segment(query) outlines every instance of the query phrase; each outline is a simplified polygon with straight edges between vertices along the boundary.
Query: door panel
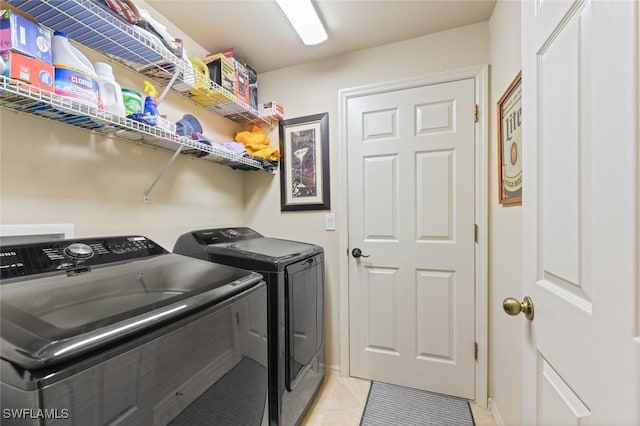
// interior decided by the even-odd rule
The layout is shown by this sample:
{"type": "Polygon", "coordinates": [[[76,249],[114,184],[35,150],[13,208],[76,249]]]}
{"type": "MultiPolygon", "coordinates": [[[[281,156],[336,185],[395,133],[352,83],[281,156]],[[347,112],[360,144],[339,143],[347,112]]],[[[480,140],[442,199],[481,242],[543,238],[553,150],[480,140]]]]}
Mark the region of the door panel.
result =
{"type": "Polygon", "coordinates": [[[638,251],[637,230],[638,225],[637,102],[637,2],[626,2],[584,1],[526,2],[522,3],[523,105],[524,175],[526,179],[523,190],[523,295],[530,295],[536,308],[532,323],[524,319],[523,378],[523,423],[532,424],[640,424],[637,402],[640,395],[638,333],[632,322],[637,317],[638,251]]]}
{"type": "Polygon", "coordinates": [[[455,273],[451,271],[419,271],[417,273],[417,290],[416,294],[417,312],[417,358],[432,358],[454,360],[453,353],[454,332],[453,328],[454,312],[452,308],[454,306],[453,299],[455,292],[455,273]]]}
{"type": "Polygon", "coordinates": [[[398,307],[396,298],[398,283],[398,270],[391,268],[366,268],[368,285],[366,289],[367,325],[365,347],[365,351],[382,352],[398,355],[398,307]]]}
{"type": "Polygon", "coordinates": [[[542,187],[546,190],[541,194],[542,212],[542,257],[544,274],[552,281],[561,282],[578,287],[580,279],[579,264],[580,260],[579,245],[580,224],[582,219],[579,213],[582,184],[581,166],[585,164],[581,157],[581,150],[587,149],[588,135],[581,131],[581,117],[585,111],[579,95],[579,86],[584,68],[579,65],[579,54],[589,47],[584,45],[588,40],[581,40],[580,33],[581,23],[589,13],[582,8],[576,10],[562,26],[555,31],[538,55],[538,71],[541,83],[538,92],[541,101],[541,150],[540,163],[542,187]],[[563,182],[556,186],[554,182],[563,182]]]}
{"type": "Polygon", "coordinates": [[[398,190],[398,175],[397,156],[379,156],[364,159],[363,169],[364,179],[371,188],[375,188],[375,191],[369,191],[362,194],[364,207],[363,214],[365,239],[370,240],[398,240],[398,216],[399,210],[397,194],[398,190]]]}
{"type": "Polygon", "coordinates": [[[378,139],[387,138],[392,138],[397,136],[396,130],[397,128],[397,111],[394,107],[394,109],[367,112],[363,114],[363,142],[366,142],[378,139]]]}
{"type": "Polygon", "coordinates": [[[589,410],[571,388],[543,357],[539,357],[538,367],[540,388],[540,401],[539,414],[540,424],[545,425],[574,425],[578,426],[584,424],[582,419],[588,418],[590,414],[589,410]]]}
{"type": "Polygon", "coordinates": [[[428,104],[416,106],[416,134],[422,134],[448,132],[453,132],[455,131],[453,123],[454,102],[450,100],[440,102],[436,102],[428,104]]]}
{"type": "Polygon", "coordinates": [[[347,106],[349,175],[349,246],[361,248],[367,258],[351,259],[349,270],[350,329],[350,367],[352,375],[402,385],[473,398],[474,388],[474,179],[475,124],[473,120],[475,82],[470,79],[349,98],[347,106]]]}
{"type": "Polygon", "coordinates": [[[455,151],[452,150],[416,153],[416,200],[417,230],[416,241],[445,240],[453,241],[453,219],[454,213],[453,202],[455,198],[455,188],[453,184],[453,176],[455,160],[455,151]]]}

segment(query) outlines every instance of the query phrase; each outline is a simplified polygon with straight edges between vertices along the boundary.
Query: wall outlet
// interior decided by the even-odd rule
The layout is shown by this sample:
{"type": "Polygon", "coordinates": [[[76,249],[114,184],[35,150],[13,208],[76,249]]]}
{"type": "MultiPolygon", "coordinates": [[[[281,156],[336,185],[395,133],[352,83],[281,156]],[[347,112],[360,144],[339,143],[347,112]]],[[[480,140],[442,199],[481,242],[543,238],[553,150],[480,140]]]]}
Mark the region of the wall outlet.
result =
{"type": "Polygon", "coordinates": [[[333,214],[326,214],[325,217],[325,230],[330,231],[336,230],[335,229],[335,215],[333,214]]]}

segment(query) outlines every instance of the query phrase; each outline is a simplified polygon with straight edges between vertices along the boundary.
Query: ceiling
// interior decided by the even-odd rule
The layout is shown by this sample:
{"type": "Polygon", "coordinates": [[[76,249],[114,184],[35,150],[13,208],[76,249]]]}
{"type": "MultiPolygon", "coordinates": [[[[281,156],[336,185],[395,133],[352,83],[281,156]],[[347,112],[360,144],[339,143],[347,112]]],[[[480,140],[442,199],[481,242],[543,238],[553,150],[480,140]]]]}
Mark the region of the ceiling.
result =
{"type": "Polygon", "coordinates": [[[357,50],[369,48],[470,24],[488,21],[497,0],[312,0],[315,7],[328,32],[328,41],[314,46],[305,47],[274,0],[146,0],[146,2],[174,24],[183,32],[211,53],[233,47],[237,58],[241,58],[259,73],[313,61],[357,50]]]}

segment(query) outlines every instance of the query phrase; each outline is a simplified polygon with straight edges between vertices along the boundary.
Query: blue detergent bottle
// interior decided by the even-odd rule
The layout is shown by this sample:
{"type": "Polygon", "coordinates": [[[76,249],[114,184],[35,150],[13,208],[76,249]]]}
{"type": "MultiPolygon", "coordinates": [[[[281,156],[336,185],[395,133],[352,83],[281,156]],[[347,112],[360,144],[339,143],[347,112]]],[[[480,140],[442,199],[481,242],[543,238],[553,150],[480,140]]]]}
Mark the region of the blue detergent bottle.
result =
{"type": "Polygon", "coordinates": [[[157,102],[157,91],[155,87],[148,81],[144,79],[144,91],[147,95],[144,103],[144,108],[145,118],[151,122],[156,124],[159,113],[157,102]]]}

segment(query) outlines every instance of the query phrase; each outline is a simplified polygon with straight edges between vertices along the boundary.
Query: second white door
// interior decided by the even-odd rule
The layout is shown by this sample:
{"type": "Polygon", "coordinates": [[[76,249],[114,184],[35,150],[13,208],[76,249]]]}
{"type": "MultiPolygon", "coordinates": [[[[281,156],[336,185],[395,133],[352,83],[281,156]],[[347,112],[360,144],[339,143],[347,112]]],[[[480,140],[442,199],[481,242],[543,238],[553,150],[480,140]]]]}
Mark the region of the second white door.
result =
{"type": "Polygon", "coordinates": [[[522,423],[541,425],[640,425],[640,329],[638,267],[639,260],[638,181],[638,1],[578,1],[522,2],[523,104],[524,175],[526,179],[523,196],[523,292],[516,297],[530,296],[535,306],[532,322],[523,317],[522,423]]]}
{"type": "Polygon", "coordinates": [[[349,98],[347,105],[347,134],[349,169],[349,256],[355,248],[362,250],[363,257],[351,257],[349,265],[350,373],[354,376],[474,399],[475,368],[474,357],[475,323],[474,300],[474,211],[475,83],[472,78],[456,81],[377,93],[349,98]]]}

